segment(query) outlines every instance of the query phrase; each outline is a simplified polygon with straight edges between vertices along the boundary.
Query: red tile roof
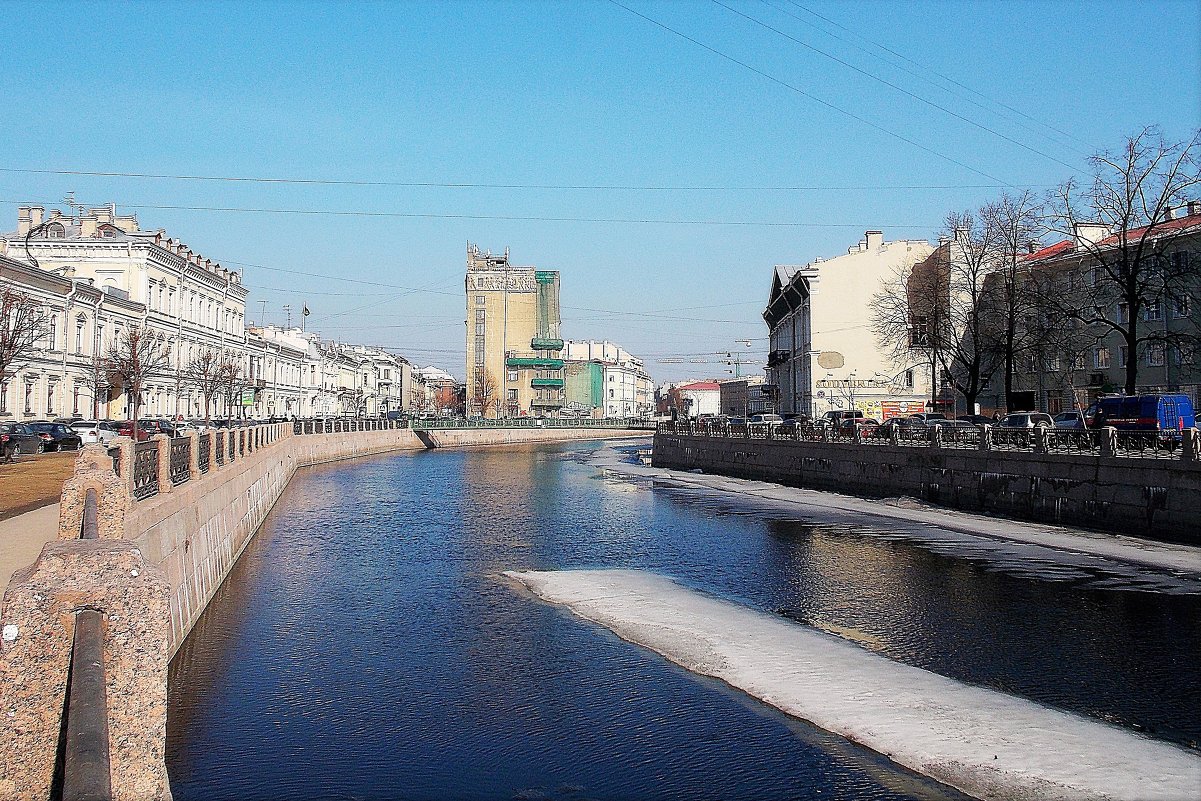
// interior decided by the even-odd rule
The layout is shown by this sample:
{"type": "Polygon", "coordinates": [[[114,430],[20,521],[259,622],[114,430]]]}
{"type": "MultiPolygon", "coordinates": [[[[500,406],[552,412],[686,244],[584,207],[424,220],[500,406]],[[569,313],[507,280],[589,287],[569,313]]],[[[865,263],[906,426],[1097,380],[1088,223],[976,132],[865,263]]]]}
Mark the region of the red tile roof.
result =
{"type": "MultiPolygon", "coordinates": [[[[1075,246],[1073,240],[1064,240],[1027,255],[1022,260],[1026,262],[1037,262],[1050,260],[1068,253],[1074,252],[1075,246]]],[[[1156,224],[1154,234],[1177,232],[1195,227],[1201,228],[1201,214],[1195,214],[1156,224]]],[[[1130,229],[1127,234],[1127,241],[1136,241],[1146,230],[1148,226],[1141,226],[1134,229],[1130,229]]],[[[1104,239],[1097,243],[1098,247],[1114,246],[1120,242],[1117,234],[1104,239]]]]}
{"type": "Polygon", "coordinates": [[[699,381],[684,385],[679,386],[678,389],[682,391],[707,390],[720,390],[720,386],[718,383],[710,381],[699,381]]]}

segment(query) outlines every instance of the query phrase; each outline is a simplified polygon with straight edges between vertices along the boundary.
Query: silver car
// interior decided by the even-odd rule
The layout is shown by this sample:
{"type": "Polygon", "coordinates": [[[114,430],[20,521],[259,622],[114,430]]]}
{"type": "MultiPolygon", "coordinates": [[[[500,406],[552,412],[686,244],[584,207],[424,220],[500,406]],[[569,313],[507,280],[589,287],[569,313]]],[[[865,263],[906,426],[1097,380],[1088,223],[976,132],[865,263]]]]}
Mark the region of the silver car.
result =
{"type": "Polygon", "coordinates": [[[1022,412],[1007,414],[999,423],[999,428],[1014,429],[1032,429],[1040,427],[1054,427],[1054,421],[1050,415],[1042,412],[1022,412]]]}
{"type": "Polygon", "coordinates": [[[115,422],[90,420],[92,421],[77,421],[71,424],[70,428],[81,437],[82,445],[93,444],[108,444],[119,435],[119,424],[115,422]]]}

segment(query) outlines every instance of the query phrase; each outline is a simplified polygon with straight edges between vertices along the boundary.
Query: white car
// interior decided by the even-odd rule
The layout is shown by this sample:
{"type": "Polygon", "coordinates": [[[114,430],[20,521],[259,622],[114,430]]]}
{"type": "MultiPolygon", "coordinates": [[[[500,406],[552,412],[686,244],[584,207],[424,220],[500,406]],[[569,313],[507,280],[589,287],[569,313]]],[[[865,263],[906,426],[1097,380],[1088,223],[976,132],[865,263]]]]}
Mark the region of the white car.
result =
{"type": "Polygon", "coordinates": [[[71,429],[80,436],[82,445],[95,444],[108,444],[119,435],[119,424],[111,421],[91,421],[77,421],[70,424],[71,429]]]}

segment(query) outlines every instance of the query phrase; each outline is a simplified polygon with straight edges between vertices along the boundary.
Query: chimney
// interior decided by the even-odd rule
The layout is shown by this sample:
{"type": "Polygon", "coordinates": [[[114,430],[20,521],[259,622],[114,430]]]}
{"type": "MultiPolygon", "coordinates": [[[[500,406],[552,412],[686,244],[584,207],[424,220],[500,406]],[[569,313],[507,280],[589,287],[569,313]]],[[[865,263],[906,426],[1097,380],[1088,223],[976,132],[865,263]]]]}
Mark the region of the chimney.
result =
{"type": "Polygon", "coordinates": [[[1078,222],[1073,224],[1074,243],[1077,250],[1094,246],[1099,242],[1111,235],[1111,230],[1106,226],[1098,223],[1078,222]]]}
{"type": "Polygon", "coordinates": [[[18,220],[17,235],[23,237],[29,232],[31,225],[30,208],[22,206],[18,208],[18,220]]]}
{"type": "Polygon", "coordinates": [[[883,246],[884,243],[882,231],[870,230],[865,232],[866,250],[876,250],[883,246]]]}
{"type": "Polygon", "coordinates": [[[949,245],[951,240],[949,236],[945,235],[939,235],[938,241],[939,247],[943,247],[949,245]]]}
{"type": "Polygon", "coordinates": [[[1187,203],[1188,216],[1201,215],[1201,201],[1194,200],[1187,203]]]}
{"type": "Polygon", "coordinates": [[[1175,219],[1175,216],[1173,207],[1170,204],[1165,207],[1164,212],[1164,221],[1171,221],[1175,219]]]}
{"type": "Polygon", "coordinates": [[[31,227],[35,227],[42,224],[44,219],[44,207],[38,206],[32,206],[29,208],[31,227]]]}

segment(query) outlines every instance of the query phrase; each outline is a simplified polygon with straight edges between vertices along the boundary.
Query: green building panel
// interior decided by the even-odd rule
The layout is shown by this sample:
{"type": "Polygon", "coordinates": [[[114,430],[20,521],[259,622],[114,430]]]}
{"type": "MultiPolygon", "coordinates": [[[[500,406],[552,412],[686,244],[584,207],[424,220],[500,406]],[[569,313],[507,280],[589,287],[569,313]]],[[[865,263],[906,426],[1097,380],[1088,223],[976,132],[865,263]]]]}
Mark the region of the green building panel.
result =
{"type": "Polygon", "coordinates": [[[581,363],[569,363],[565,369],[566,403],[569,408],[578,409],[589,412],[595,408],[603,406],[603,385],[602,365],[595,362],[585,362],[581,363]]]}

